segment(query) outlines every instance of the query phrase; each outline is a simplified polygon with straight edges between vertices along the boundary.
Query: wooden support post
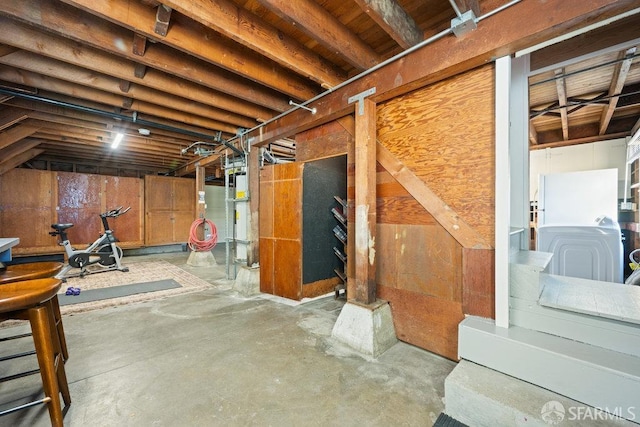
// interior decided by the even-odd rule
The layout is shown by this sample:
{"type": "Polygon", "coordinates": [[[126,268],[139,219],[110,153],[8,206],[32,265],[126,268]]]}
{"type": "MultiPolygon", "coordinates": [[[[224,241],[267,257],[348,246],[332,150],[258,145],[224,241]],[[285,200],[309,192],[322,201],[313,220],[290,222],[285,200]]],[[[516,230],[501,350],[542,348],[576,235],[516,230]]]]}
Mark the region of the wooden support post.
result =
{"type": "Polygon", "coordinates": [[[247,156],[248,168],[249,212],[250,212],[249,221],[249,229],[248,238],[249,242],[247,254],[247,266],[251,267],[255,264],[259,264],[259,206],[260,194],[259,190],[260,186],[260,153],[261,149],[257,147],[253,147],[247,156]]]}
{"type": "Polygon", "coordinates": [[[360,105],[356,106],[355,125],[355,273],[356,291],[355,300],[361,303],[370,304],[376,301],[376,273],[375,250],[376,226],[376,103],[366,98],[358,100],[360,105]]]}

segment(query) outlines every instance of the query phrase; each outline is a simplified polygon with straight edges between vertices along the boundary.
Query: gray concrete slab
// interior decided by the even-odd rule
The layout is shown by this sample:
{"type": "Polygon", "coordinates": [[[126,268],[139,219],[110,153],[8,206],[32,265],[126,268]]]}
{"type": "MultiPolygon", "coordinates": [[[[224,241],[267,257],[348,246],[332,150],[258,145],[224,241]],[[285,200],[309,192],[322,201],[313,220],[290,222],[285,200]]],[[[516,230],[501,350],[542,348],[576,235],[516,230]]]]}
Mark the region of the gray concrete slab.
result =
{"type": "MultiPolygon", "coordinates": [[[[65,417],[65,426],[234,426],[239,425],[316,426],[387,426],[392,425],[431,426],[444,408],[444,381],[456,363],[400,342],[375,360],[368,360],[331,337],[331,330],[344,303],[330,296],[303,303],[288,303],[259,295],[245,298],[239,295],[224,278],[224,258],[213,269],[186,266],[187,253],[149,255],[167,260],[214,284],[209,290],[147,302],[71,315],[64,318],[70,358],[66,366],[73,402],[65,417]]],[[[22,396],[40,394],[39,377],[33,376],[0,385],[0,409],[19,401],[22,396]]],[[[49,420],[45,406],[40,406],[0,418],[0,425],[23,426],[48,426],[49,420]]],[[[0,345],[0,354],[30,346],[29,340],[0,345]]],[[[25,360],[18,362],[4,362],[0,367],[4,373],[14,364],[26,365],[36,362],[25,360]]],[[[10,335],[26,328],[19,326],[0,330],[0,337],[10,335]]]]}

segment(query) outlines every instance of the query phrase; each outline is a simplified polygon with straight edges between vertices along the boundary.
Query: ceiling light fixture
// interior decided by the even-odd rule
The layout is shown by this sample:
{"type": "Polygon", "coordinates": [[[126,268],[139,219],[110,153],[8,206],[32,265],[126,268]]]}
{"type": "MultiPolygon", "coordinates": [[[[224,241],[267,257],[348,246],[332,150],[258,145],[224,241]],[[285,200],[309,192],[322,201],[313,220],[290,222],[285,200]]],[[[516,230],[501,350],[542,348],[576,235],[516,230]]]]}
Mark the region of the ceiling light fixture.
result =
{"type": "Polygon", "coordinates": [[[113,149],[117,148],[124,136],[125,135],[121,133],[117,133],[112,142],[111,147],[113,149]]]}

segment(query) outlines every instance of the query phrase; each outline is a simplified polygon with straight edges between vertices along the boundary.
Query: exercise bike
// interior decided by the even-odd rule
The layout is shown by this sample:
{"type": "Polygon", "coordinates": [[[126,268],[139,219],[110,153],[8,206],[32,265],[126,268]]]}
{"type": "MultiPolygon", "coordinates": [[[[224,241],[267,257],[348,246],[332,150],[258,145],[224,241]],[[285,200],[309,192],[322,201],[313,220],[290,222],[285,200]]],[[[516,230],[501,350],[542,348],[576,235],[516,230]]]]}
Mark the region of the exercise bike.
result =
{"type": "Polygon", "coordinates": [[[67,235],[67,230],[75,225],[71,223],[52,224],[51,226],[55,231],[48,233],[52,236],[59,236],[59,244],[64,247],[67,258],[67,263],[55,277],[64,280],[71,277],[83,277],[88,274],[116,270],[127,272],[130,268],[122,266],[121,261],[123,256],[123,252],[121,248],[116,245],[117,240],[109,226],[108,222],[108,218],[115,218],[129,211],[130,207],[123,209],[121,206],[100,214],[100,216],[105,232],[95,241],[85,249],[77,250],[72,247],[67,235]],[[81,269],[76,272],[69,272],[73,269],[81,269]],[[93,265],[97,265],[98,268],[88,268],[93,265]]]}

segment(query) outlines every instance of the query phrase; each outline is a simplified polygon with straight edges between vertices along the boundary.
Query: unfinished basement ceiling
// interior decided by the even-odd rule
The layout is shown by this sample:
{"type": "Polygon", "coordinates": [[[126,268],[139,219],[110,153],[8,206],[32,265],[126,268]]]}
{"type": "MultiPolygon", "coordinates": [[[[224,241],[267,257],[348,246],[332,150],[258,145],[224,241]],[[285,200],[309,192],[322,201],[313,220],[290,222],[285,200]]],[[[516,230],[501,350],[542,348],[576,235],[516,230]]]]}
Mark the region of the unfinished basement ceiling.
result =
{"type": "MultiPolygon", "coordinates": [[[[451,19],[471,9],[478,17],[510,2],[503,0],[277,0],[117,0],[7,0],[0,4],[0,174],[20,165],[75,165],[100,172],[101,168],[182,175],[193,174],[192,162],[207,159],[208,168],[221,164],[218,156],[207,156],[223,142],[276,116],[359,74],[451,26],[451,19]],[[119,131],[126,135],[117,150],[110,149],[112,140],[119,131]],[[378,12],[372,5],[387,5],[378,12]]],[[[542,114],[535,125],[540,141],[548,142],[561,121],[555,118],[556,111],[542,114]]],[[[281,139],[268,147],[276,157],[294,157],[295,141],[281,139]]],[[[542,97],[536,108],[548,108],[555,101],[542,97]]],[[[637,71],[634,61],[627,78],[637,71]]],[[[578,112],[570,111],[569,118],[578,117],[578,112]]],[[[570,140],[572,123],[568,122],[570,140]]]]}
{"type": "Polygon", "coordinates": [[[529,132],[530,148],[535,149],[564,146],[624,137],[634,134],[640,127],[640,23],[638,15],[634,15],[587,34],[550,47],[532,55],[531,65],[534,70],[529,80],[530,124],[529,132]],[[597,52],[584,54],[585,49],[597,52]],[[552,64],[554,57],[558,62],[552,64]]]}

